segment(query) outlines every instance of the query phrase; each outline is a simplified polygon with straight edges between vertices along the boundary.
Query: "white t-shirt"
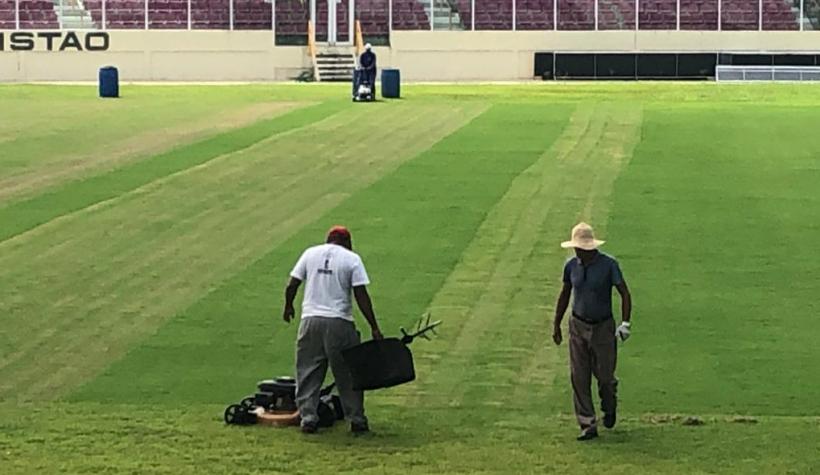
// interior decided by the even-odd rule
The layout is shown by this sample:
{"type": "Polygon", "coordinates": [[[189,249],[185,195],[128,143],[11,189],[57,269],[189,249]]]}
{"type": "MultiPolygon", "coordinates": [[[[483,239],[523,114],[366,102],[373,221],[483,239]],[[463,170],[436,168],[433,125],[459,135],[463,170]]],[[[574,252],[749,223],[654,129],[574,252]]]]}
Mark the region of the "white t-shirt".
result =
{"type": "Polygon", "coordinates": [[[302,255],[291,272],[291,276],[305,282],[305,289],[302,306],[302,318],[315,317],[341,318],[346,320],[353,321],[351,298],[351,288],[370,284],[369,279],[361,259],[357,254],[341,246],[334,244],[324,244],[307,249],[302,255]]]}

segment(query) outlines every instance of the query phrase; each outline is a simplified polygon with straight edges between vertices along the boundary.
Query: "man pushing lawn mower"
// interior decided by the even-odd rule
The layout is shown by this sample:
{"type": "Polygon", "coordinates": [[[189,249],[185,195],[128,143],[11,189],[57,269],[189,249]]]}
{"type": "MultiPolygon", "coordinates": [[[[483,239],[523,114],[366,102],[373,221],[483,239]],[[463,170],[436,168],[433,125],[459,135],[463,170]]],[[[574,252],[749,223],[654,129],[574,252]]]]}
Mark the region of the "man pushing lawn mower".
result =
{"type": "Polygon", "coordinates": [[[288,323],[295,317],[294,300],[301,283],[305,283],[302,311],[296,347],[296,401],[301,419],[301,431],[307,434],[315,433],[319,426],[318,408],[320,401],[320,393],[329,364],[333,373],[345,416],[351,422],[351,432],[358,434],[369,432],[369,426],[364,411],[364,399],[362,390],[355,390],[350,370],[342,355],[342,351],[359,344],[360,336],[354,325],[351,301],[351,291],[361,311],[370,326],[373,339],[380,341],[383,337],[378,325],[366,287],[370,282],[361,258],[352,251],[352,240],[350,232],[345,227],[335,226],[329,231],[325,244],[309,248],[301,256],[290,275],[290,280],[286,288],[283,320],[288,323]]]}
{"type": "Polygon", "coordinates": [[[376,55],[372,50],[372,46],[369,43],[365,45],[365,51],[360,55],[358,67],[354,72],[353,81],[353,102],[369,102],[375,100],[375,92],[377,68],[376,55]]]}

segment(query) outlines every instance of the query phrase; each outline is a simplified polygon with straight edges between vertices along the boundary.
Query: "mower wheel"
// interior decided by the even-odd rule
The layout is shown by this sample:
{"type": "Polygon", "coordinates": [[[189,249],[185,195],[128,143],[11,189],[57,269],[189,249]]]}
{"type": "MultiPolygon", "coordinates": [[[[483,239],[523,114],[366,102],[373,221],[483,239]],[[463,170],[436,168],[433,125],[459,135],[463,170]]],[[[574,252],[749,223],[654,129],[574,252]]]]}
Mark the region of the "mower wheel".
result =
{"type": "Polygon", "coordinates": [[[236,404],[232,404],[227,407],[224,413],[224,419],[226,424],[233,425],[243,424],[247,410],[240,405],[236,404]]]}
{"type": "Polygon", "coordinates": [[[241,400],[240,405],[245,408],[249,410],[253,410],[256,406],[255,401],[255,396],[248,396],[241,400]]]}

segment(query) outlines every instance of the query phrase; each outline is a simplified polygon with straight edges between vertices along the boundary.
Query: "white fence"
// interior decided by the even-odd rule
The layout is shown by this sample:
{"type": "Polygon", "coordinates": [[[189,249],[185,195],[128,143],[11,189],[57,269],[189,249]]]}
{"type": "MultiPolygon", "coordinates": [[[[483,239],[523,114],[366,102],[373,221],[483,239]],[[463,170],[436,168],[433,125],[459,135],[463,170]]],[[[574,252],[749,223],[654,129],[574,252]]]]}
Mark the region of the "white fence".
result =
{"type": "Polygon", "coordinates": [[[716,68],[716,81],[820,81],[820,66],[734,66],[718,65],[716,68]]]}

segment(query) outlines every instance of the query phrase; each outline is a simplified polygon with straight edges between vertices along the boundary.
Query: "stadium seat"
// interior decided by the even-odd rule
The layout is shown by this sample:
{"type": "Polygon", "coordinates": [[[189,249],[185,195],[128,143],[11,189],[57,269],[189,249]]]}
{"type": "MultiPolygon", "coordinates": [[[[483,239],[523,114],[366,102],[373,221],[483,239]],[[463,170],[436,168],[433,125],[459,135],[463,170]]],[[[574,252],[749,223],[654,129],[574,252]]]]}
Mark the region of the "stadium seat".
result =
{"type": "Polygon", "coordinates": [[[595,30],[595,20],[594,15],[595,5],[594,0],[561,0],[558,4],[558,30],[595,30]]]}
{"type": "Polygon", "coordinates": [[[599,0],[598,7],[598,30],[612,30],[635,29],[635,2],[628,0],[599,0]]]}
{"type": "Polygon", "coordinates": [[[549,30],[554,29],[554,2],[551,0],[521,0],[516,2],[516,28],[520,30],[549,30]]]}
{"type": "Polygon", "coordinates": [[[475,30],[512,30],[513,10],[512,0],[475,0],[475,30]]]}
{"type": "Polygon", "coordinates": [[[677,28],[677,0],[642,0],[639,4],[639,29],[644,30],[673,30],[677,28]]]}
{"type": "Polygon", "coordinates": [[[683,30],[699,30],[706,31],[718,29],[718,0],[680,0],[680,28],[683,30]]]}

